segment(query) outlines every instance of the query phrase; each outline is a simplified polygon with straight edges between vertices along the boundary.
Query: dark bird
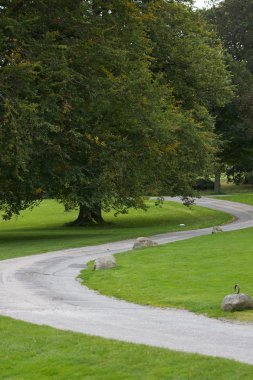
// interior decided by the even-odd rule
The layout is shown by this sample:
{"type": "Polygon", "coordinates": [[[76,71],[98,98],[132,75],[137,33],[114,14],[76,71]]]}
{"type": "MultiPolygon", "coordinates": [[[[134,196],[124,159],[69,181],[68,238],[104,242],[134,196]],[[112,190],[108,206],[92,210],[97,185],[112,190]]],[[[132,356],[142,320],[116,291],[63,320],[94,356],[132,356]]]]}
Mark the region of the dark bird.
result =
{"type": "Polygon", "coordinates": [[[240,292],[240,286],[241,285],[237,284],[234,286],[234,290],[236,294],[239,294],[240,292]]]}

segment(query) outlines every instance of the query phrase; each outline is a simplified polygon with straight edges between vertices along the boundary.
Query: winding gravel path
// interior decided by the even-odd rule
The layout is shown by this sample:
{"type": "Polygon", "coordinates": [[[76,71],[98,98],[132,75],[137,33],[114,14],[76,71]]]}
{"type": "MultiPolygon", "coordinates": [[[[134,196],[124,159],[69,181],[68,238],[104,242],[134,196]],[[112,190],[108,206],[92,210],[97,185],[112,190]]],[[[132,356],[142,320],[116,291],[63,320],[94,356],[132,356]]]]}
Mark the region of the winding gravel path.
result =
{"type": "MultiPolygon", "coordinates": [[[[163,309],[137,305],[103,296],[83,286],[75,279],[85,264],[91,260],[109,253],[118,253],[131,249],[133,240],[119,242],[75,249],[70,249],[22,258],[0,261],[0,314],[24,321],[51,326],[61,329],[68,330],[131,342],[140,343],[177,350],[227,358],[247,363],[253,364],[253,326],[236,323],[230,323],[212,319],[189,312],[175,309],[163,309]]],[[[199,205],[228,212],[236,216],[236,221],[223,227],[227,231],[241,229],[253,226],[253,206],[209,198],[203,198],[195,202],[199,205]]],[[[153,237],[159,244],[167,243],[211,233],[211,227],[199,230],[185,231],[157,235],[153,237]]]]}

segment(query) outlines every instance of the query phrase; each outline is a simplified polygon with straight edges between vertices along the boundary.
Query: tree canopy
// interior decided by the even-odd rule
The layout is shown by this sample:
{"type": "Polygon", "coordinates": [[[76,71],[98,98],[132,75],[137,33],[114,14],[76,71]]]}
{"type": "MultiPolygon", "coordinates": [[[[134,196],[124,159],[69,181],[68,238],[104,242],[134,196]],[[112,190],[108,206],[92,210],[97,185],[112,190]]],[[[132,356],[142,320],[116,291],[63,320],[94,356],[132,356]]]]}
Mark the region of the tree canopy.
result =
{"type": "Polygon", "coordinates": [[[117,212],[125,212],[130,207],[145,207],[141,197],[149,193],[191,196],[196,177],[206,172],[216,148],[213,124],[209,111],[214,104],[224,105],[231,95],[229,75],[226,70],[221,45],[208,29],[205,22],[189,7],[178,2],[168,1],[135,1],[125,0],[95,1],[39,0],[1,1],[0,16],[0,183],[0,206],[7,218],[36,203],[44,194],[62,201],[68,207],[81,206],[77,223],[102,222],[101,209],[113,209],[117,212]]]}

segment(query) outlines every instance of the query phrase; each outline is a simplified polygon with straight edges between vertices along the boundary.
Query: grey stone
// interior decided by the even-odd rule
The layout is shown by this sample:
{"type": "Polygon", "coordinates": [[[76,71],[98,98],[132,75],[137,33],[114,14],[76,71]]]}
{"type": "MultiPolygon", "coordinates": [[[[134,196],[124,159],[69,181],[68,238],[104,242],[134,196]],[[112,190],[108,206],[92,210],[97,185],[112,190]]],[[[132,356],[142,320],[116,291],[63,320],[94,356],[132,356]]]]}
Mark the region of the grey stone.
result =
{"type": "Polygon", "coordinates": [[[159,245],[156,242],[151,239],[147,237],[139,237],[139,239],[138,237],[134,243],[133,248],[133,249],[147,247],[151,247],[159,245]]]}
{"type": "Polygon", "coordinates": [[[116,266],[116,261],[113,255],[109,255],[102,257],[95,260],[94,266],[94,270],[109,269],[110,269],[116,266]]]}
{"type": "Polygon", "coordinates": [[[253,309],[253,302],[252,298],[249,295],[241,293],[243,294],[233,294],[225,296],[223,300],[221,305],[221,309],[225,311],[240,311],[248,309],[253,309]]]}
{"type": "Polygon", "coordinates": [[[217,226],[218,227],[213,227],[212,232],[212,234],[223,232],[223,229],[221,227],[217,226]]]}

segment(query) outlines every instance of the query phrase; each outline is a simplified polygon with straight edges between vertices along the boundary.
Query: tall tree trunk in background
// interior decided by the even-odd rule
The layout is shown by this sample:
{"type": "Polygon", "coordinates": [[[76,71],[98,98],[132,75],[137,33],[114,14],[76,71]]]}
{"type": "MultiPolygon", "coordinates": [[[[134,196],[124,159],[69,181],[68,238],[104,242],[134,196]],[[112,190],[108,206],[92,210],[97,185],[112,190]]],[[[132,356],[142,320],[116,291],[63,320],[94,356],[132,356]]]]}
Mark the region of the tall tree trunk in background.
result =
{"type": "Polygon", "coordinates": [[[215,193],[220,193],[221,191],[221,175],[220,171],[216,171],[215,175],[214,190],[215,193]]]}
{"type": "Polygon", "coordinates": [[[69,224],[71,226],[85,226],[93,224],[103,224],[104,222],[102,215],[102,211],[101,206],[102,205],[98,204],[91,208],[90,208],[84,205],[80,205],[79,208],[79,213],[77,219],[69,224]]]}

